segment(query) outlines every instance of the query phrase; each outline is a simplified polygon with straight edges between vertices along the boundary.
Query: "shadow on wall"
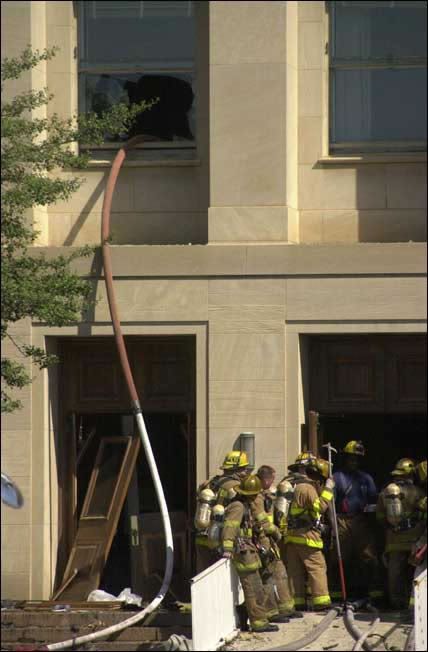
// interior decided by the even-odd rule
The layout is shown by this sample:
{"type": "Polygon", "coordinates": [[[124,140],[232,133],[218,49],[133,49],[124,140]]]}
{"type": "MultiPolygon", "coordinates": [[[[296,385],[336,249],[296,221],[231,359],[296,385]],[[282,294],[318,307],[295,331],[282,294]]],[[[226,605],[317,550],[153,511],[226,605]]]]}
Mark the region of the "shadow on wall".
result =
{"type": "Polygon", "coordinates": [[[358,242],[426,242],[427,237],[426,178],[426,163],[394,163],[392,164],[358,166],[356,179],[357,207],[359,207],[357,227],[358,242]]]}
{"type": "Polygon", "coordinates": [[[343,163],[323,165],[318,163],[312,166],[312,170],[321,175],[321,183],[318,192],[322,195],[321,200],[327,203],[328,207],[303,211],[303,221],[306,213],[311,213],[310,223],[304,227],[309,229],[309,238],[313,241],[334,243],[357,242],[365,243],[426,242],[427,238],[426,177],[426,164],[422,162],[410,163],[372,163],[368,164],[343,163]]]}

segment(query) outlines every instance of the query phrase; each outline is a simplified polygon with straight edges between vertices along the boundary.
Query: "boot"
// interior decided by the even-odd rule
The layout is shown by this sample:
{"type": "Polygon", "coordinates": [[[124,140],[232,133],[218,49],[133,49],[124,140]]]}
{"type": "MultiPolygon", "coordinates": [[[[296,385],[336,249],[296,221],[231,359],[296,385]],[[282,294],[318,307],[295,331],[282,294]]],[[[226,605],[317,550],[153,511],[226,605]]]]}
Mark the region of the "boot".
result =
{"type": "Polygon", "coordinates": [[[248,613],[244,602],[243,604],[241,604],[236,606],[236,610],[238,615],[239,622],[239,626],[241,631],[245,632],[249,631],[248,617],[248,613]]]}
{"type": "Polygon", "coordinates": [[[289,622],[290,618],[286,616],[288,615],[282,614],[277,614],[269,618],[269,622],[276,623],[285,623],[289,622]]]}
{"type": "Polygon", "coordinates": [[[318,613],[327,613],[332,607],[332,605],[330,604],[328,605],[313,606],[312,611],[318,613]]]}
{"type": "Polygon", "coordinates": [[[279,628],[277,625],[268,623],[268,624],[256,629],[252,629],[253,633],[275,632],[279,632],[279,628]]]}
{"type": "Polygon", "coordinates": [[[302,612],[301,611],[293,610],[292,611],[288,611],[283,613],[282,615],[283,615],[290,619],[302,618],[304,617],[302,612]]]}

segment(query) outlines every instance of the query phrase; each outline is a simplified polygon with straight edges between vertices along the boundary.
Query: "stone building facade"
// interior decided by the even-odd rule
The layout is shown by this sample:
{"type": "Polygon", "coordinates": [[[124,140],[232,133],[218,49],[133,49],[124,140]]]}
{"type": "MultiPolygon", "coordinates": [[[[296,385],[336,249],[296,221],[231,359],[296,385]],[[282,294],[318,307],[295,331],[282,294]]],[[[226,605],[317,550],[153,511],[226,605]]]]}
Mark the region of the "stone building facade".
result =
{"type": "MultiPolygon", "coordinates": [[[[193,487],[214,471],[241,431],[253,431],[256,437],[256,462],[274,465],[280,475],[313,434],[307,434],[310,410],[328,416],[322,437],[355,435],[355,423],[374,450],[385,449],[386,422],[392,423],[391,448],[395,455],[407,453],[403,427],[412,443],[414,454],[424,455],[426,416],[426,150],[423,137],[405,146],[406,136],[373,145],[367,138],[339,149],[331,141],[333,113],[338,121],[340,96],[332,99],[332,77],[339,89],[339,76],[332,62],[332,5],[357,5],[362,3],[289,2],[251,2],[107,3],[35,0],[3,3],[2,46],[7,57],[16,55],[30,42],[35,49],[59,45],[60,53],[21,79],[19,89],[48,86],[55,96],[45,113],[70,117],[78,111],[85,67],[80,58],[84,11],[102,12],[106,5],[127,5],[142,15],[160,4],[175,6],[177,15],[186,7],[194,22],[194,140],[151,143],[129,156],[120,174],[112,209],[112,257],[119,308],[135,371],[141,368],[142,405],[151,414],[186,415],[186,450],[182,504],[174,508],[183,518],[176,534],[184,537],[183,550],[192,550],[188,534],[193,487]]],[[[35,371],[32,385],[21,393],[24,409],[3,419],[2,468],[18,482],[26,498],[23,510],[4,509],[2,519],[2,591],[7,598],[47,599],[58,584],[71,545],[66,502],[76,487],[66,468],[70,442],[91,416],[126,414],[127,403],[116,362],[100,257],[76,262],[77,269],[92,280],[97,304],[81,323],[60,330],[27,321],[16,326],[17,336],[61,354],[62,363],[48,372],[35,371]]],[[[69,201],[33,210],[33,221],[41,233],[36,246],[48,253],[99,242],[102,199],[115,147],[95,151],[81,188],[69,201]]],[[[373,100],[369,112],[383,106],[373,100]]]]}

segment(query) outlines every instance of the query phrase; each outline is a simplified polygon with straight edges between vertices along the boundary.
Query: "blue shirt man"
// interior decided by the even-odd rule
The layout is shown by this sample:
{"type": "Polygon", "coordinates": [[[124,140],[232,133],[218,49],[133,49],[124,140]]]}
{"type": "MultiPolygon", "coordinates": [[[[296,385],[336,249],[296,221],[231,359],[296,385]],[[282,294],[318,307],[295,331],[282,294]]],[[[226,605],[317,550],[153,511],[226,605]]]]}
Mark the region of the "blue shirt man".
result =
{"type": "MultiPolygon", "coordinates": [[[[383,596],[382,579],[378,562],[375,539],[368,518],[363,512],[368,511],[376,511],[377,491],[373,478],[367,473],[359,469],[359,460],[365,456],[365,449],[362,442],[353,440],[347,443],[342,452],[344,456],[344,461],[342,469],[334,473],[333,477],[335,482],[335,502],[336,506],[338,531],[345,573],[351,581],[349,588],[351,594],[353,589],[356,597],[361,597],[360,591],[368,592],[371,601],[380,600],[383,596]]],[[[330,594],[333,599],[340,599],[341,591],[338,568],[337,549],[333,545],[329,557],[329,578],[330,594]]]]}
{"type": "Polygon", "coordinates": [[[335,490],[336,510],[338,514],[355,515],[364,512],[367,505],[376,505],[377,497],[377,490],[372,476],[361,470],[357,469],[353,470],[349,469],[349,460],[345,465],[344,470],[335,472],[333,476],[335,483],[335,490]]]}

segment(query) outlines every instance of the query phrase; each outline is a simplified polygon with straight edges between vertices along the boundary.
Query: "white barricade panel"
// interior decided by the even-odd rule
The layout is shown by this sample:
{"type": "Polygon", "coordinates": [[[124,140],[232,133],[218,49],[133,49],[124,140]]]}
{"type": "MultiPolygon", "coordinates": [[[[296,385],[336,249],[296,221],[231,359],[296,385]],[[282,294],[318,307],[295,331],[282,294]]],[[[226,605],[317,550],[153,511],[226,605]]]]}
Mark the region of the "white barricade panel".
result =
{"type": "Polygon", "coordinates": [[[243,602],[243,595],[238,577],[230,561],[226,559],[221,559],[198,575],[191,579],[192,627],[192,633],[193,649],[204,651],[216,650],[238,627],[235,605],[243,602]]]}
{"type": "Polygon", "coordinates": [[[414,582],[415,612],[415,651],[427,651],[427,571],[425,567],[425,570],[417,576],[414,582]]]}

